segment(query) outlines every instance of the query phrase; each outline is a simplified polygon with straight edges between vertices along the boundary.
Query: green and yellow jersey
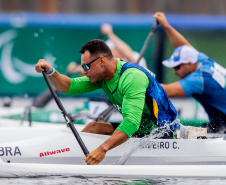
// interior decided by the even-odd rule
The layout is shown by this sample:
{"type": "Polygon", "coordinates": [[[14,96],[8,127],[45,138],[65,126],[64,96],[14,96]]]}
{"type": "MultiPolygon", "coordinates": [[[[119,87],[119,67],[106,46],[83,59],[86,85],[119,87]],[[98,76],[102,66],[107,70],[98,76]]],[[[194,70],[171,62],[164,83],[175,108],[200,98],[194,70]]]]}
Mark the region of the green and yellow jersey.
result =
{"type": "Polygon", "coordinates": [[[129,68],[120,76],[121,69],[125,62],[117,58],[117,69],[115,74],[113,78],[107,81],[106,80],[102,80],[96,83],[92,83],[87,77],[83,77],[75,78],[71,79],[71,84],[69,90],[64,94],[71,95],[76,95],[85,93],[93,91],[97,89],[102,88],[112,103],[123,116],[123,122],[116,128],[127,134],[128,137],[131,137],[136,131],[136,134],[146,134],[150,133],[153,128],[157,127],[157,118],[150,111],[148,107],[145,102],[145,96],[146,90],[149,85],[149,80],[146,74],[142,71],[135,68],[129,68]]]}

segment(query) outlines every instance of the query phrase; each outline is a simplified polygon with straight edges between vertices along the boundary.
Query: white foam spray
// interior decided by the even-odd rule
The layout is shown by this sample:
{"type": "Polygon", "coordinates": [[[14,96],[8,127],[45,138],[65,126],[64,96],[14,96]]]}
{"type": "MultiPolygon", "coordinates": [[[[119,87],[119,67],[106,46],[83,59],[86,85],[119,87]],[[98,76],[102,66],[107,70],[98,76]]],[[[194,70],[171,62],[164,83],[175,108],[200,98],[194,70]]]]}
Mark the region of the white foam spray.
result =
{"type": "Polygon", "coordinates": [[[143,137],[135,141],[131,144],[130,143],[128,144],[122,157],[116,162],[115,161],[115,165],[124,165],[130,156],[135,152],[139,150],[146,149],[144,148],[152,149],[154,144],[158,142],[158,140],[157,140],[153,142],[153,139],[157,139],[163,137],[166,132],[167,135],[170,130],[171,132],[170,126],[177,123],[177,124],[181,125],[179,119],[176,119],[176,120],[169,124],[166,124],[162,127],[154,128],[150,134],[143,137]]]}

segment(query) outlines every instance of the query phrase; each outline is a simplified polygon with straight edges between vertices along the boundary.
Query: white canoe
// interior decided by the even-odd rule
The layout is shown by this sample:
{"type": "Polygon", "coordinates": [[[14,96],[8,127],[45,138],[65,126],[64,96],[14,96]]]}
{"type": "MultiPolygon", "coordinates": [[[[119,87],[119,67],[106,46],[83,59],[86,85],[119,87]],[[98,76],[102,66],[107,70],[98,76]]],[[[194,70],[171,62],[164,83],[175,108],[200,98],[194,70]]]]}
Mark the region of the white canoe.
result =
{"type": "Polygon", "coordinates": [[[213,178],[226,177],[226,166],[222,165],[177,165],[171,166],[173,165],[123,165],[98,165],[94,166],[82,165],[43,164],[29,164],[19,163],[15,164],[8,163],[4,163],[0,159],[0,177],[32,177],[43,176],[56,175],[71,176],[106,177],[113,177],[134,178],[161,177],[198,177],[213,178]]]}
{"type": "MultiPolygon", "coordinates": [[[[143,143],[138,151],[133,153],[126,163],[126,165],[224,165],[226,162],[226,141],[222,139],[185,140],[183,139],[174,140],[176,139],[158,140],[144,140],[143,143]]],[[[39,137],[32,138],[16,141],[15,139],[11,142],[0,142],[0,158],[11,161],[13,163],[28,163],[59,164],[85,164],[84,160],[84,155],[74,136],[69,128],[65,128],[63,129],[56,130],[52,133],[47,133],[39,137]]],[[[140,139],[131,138],[130,140],[108,152],[105,158],[100,164],[115,164],[123,155],[126,151],[130,151],[133,145],[139,143],[140,139]]],[[[95,149],[111,136],[85,133],[79,132],[85,144],[90,152],[95,149]]],[[[21,132],[21,134],[26,135],[26,132],[21,132]]],[[[10,134],[10,130],[8,130],[8,134],[10,134]]],[[[34,135],[35,131],[33,131],[34,135]]]]}

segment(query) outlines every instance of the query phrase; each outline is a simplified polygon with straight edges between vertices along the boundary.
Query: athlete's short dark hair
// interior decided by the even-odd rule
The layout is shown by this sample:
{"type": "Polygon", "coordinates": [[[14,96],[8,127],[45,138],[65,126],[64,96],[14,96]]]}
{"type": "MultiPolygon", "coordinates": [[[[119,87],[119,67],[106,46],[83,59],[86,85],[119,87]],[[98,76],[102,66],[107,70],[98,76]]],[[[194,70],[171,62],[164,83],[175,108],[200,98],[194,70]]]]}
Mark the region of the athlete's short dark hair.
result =
{"type": "Polygon", "coordinates": [[[88,42],[83,46],[82,47],[80,51],[81,54],[83,54],[86,52],[84,51],[89,51],[91,56],[93,56],[97,57],[101,55],[102,55],[109,59],[112,59],[113,57],[112,53],[110,49],[104,41],[99,39],[95,39],[93,40],[92,40],[88,42]]]}

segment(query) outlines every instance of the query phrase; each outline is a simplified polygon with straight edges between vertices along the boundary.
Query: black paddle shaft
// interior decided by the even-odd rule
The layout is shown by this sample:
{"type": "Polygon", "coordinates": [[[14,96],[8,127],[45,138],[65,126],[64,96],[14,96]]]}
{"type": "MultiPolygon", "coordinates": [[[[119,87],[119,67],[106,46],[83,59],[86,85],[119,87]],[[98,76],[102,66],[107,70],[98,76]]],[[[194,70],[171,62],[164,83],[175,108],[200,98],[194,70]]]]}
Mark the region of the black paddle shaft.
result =
{"type": "Polygon", "coordinates": [[[87,156],[89,155],[89,152],[84,143],[79,134],[74,126],[74,125],[67,113],[58,97],[57,96],[51,85],[49,80],[45,71],[42,72],[45,80],[51,92],[52,96],[53,96],[56,103],[64,117],[71,130],[72,131],[80,146],[83,151],[84,155],[87,156]]]}
{"type": "Polygon", "coordinates": [[[138,65],[140,61],[142,57],[143,57],[146,50],[150,42],[153,37],[155,32],[156,32],[158,24],[158,22],[156,22],[153,27],[152,27],[150,32],[146,40],[145,41],[145,42],[141,50],[140,55],[137,61],[137,63],[138,65]]]}

